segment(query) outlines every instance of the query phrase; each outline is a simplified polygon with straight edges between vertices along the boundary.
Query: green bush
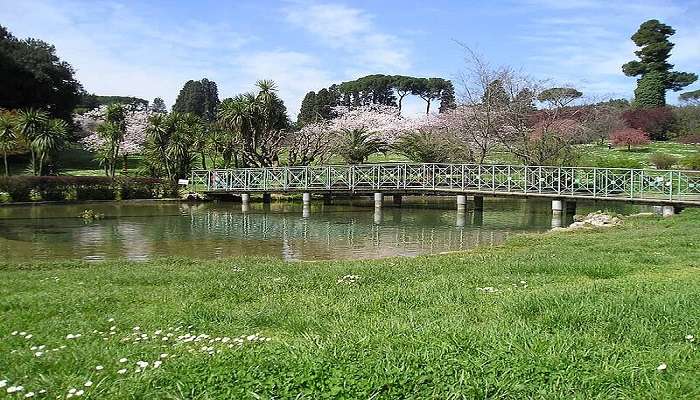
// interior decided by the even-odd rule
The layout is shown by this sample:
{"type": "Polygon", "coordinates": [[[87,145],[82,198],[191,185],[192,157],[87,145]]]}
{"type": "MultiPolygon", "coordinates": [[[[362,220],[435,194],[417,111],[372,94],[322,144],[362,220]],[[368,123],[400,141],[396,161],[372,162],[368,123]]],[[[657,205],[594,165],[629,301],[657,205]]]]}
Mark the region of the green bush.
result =
{"type": "Polygon", "coordinates": [[[649,158],[650,163],[658,169],[666,170],[671,168],[679,161],[677,157],[668,154],[662,153],[653,153],[649,158]]]}
{"type": "Polygon", "coordinates": [[[686,157],[682,162],[683,167],[693,170],[700,170],[700,152],[696,152],[696,153],[686,157]]]}
{"type": "Polygon", "coordinates": [[[168,197],[172,195],[174,187],[177,194],[177,186],[157,179],[145,178],[121,178],[113,179],[108,177],[94,176],[83,176],[79,177],[65,176],[15,176],[0,178],[0,192],[7,192],[12,200],[16,202],[29,201],[100,200],[129,199],[149,199],[157,196],[168,197]]]}
{"type": "Polygon", "coordinates": [[[591,164],[585,166],[593,166],[603,168],[619,168],[640,169],[645,167],[640,161],[634,159],[628,158],[601,158],[594,159],[591,164]]]}

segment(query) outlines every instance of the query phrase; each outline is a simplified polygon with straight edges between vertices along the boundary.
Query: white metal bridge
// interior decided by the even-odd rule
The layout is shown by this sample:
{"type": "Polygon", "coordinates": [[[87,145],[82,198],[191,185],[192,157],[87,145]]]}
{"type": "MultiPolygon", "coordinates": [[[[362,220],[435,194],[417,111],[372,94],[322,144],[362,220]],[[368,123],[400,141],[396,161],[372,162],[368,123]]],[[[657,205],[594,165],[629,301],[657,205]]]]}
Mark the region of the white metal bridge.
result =
{"type": "Polygon", "coordinates": [[[460,194],[527,197],[532,196],[567,199],[595,199],[657,204],[700,206],[700,171],[577,167],[458,164],[400,164],[337,165],[199,170],[191,171],[190,190],[208,193],[335,193],[358,194],[376,193],[399,194],[460,194]]]}

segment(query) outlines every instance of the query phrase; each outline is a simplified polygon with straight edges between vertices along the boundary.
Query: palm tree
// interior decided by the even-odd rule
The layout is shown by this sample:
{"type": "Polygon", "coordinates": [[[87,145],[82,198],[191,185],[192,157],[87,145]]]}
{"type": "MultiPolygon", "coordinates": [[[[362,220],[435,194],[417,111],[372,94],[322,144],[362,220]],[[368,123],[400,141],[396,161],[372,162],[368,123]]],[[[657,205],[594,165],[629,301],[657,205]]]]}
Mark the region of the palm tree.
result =
{"type": "Polygon", "coordinates": [[[9,113],[0,113],[0,148],[3,152],[3,156],[5,172],[5,176],[9,176],[9,171],[7,159],[7,153],[13,146],[15,142],[16,137],[15,130],[15,122],[9,113]]]}
{"type": "Polygon", "coordinates": [[[49,119],[46,123],[39,131],[34,134],[34,139],[31,141],[30,146],[32,150],[38,157],[38,175],[42,175],[43,171],[43,166],[47,156],[62,146],[68,133],[68,126],[66,122],[60,119],[49,119]]]}
{"type": "Polygon", "coordinates": [[[388,144],[382,140],[373,136],[364,128],[358,129],[343,129],[341,142],[336,151],[348,164],[360,164],[366,161],[370,155],[380,152],[385,153],[388,149],[388,144]]]}
{"type": "Polygon", "coordinates": [[[49,115],[43,111],[30,108],[30,109],[18,111],[16,120],[17,126],[17,132],[30,144],[31,160],[31,166],[33,174],[37,175],[37,156],[34,148],[31,144],[40,131],[43,130],[49,118],[49,115]]]}

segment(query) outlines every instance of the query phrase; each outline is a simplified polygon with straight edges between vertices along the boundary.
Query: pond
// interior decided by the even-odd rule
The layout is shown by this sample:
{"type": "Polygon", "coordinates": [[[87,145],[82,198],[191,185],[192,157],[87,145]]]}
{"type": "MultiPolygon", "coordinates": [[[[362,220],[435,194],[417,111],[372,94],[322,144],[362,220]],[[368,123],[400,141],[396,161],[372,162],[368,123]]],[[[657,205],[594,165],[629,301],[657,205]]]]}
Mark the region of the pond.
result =
{"type": "MultiPolygon", "coordinates": [[[[52,204],[0,207],[0,251],[4,261],[19,262],[65,259],[100,260],[122,258],[133,260],[145,260],[165,256],[180,256],[206,259],[239,256],[269,256],[290,260],[367,259],[395,256],[411,256],[463,250],[480,245],[495,245],[501,243],[510,235],[522,232],[541,232],[551,229],[552,219],[549,200],[486,199],[483,213],[470,211],[463,215],[455,210],[454,198],[405,198],[401,208],[388,205],[377,213],[369,201],[335,201],[331,204],[312,202],[309,212],[304,214],[301,204],[292,202],[252,203],[248,212],[242,212],[240,203],[213,202],[207,203],[166,202],[103,202],[76,204],[52,204]],[[105,216],[102,220],[86,221],[78,217],[86,208],[105,216]]],[[[640,211],[640,207],[618,203],[592,203],[578,202],[577,214],[603,209],[629,214],[640,211]]],[[[573,216],[565,216],[564,223],[570,223],[573,216]]]]}

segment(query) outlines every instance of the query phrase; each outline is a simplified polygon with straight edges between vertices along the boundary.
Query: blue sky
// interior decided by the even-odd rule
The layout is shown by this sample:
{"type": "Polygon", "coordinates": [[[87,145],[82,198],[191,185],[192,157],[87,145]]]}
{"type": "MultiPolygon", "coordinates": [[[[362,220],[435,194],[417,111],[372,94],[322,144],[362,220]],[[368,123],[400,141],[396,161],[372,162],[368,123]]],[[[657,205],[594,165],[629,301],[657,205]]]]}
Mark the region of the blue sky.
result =
{"type": "MultiPolygon", "coordinates": [[[[88,91],[106,95],[130,95],[150,99],[160,95],[170,106],[185,80],[207,78],[217,82],[221,99],[250,90],[257,79],[275,79],[293,118],[306,92],[371,73],[402,74],[456,78],[464,68],[463,53],[456,40],[470,46],[495,65],[507,65],[558,85],[573,85],[592,98],[631,97],[636,81],[621,74],[620,65],[633,58],[634,45],[629,38],[641,22],[655,17],[674,27],[677,33],[672,39],[676,44],[671,61],[682,71],[700,73],[700,0],[681,1],[549,0],[510,1],[343,1],[136,1],[0,0],[0,23],[19,37],[36,37],[55,44],[59,55],[76,67],[78,77],[88,91]]],[[[421,101],[410,101],[405,108],[411,113],[422,109],[421,101]]],[[[668,100],[675,101],[678,93],[671,93],[668,100]]],[[[700,88],[698,82],[688,89],[700,88]]]]}

